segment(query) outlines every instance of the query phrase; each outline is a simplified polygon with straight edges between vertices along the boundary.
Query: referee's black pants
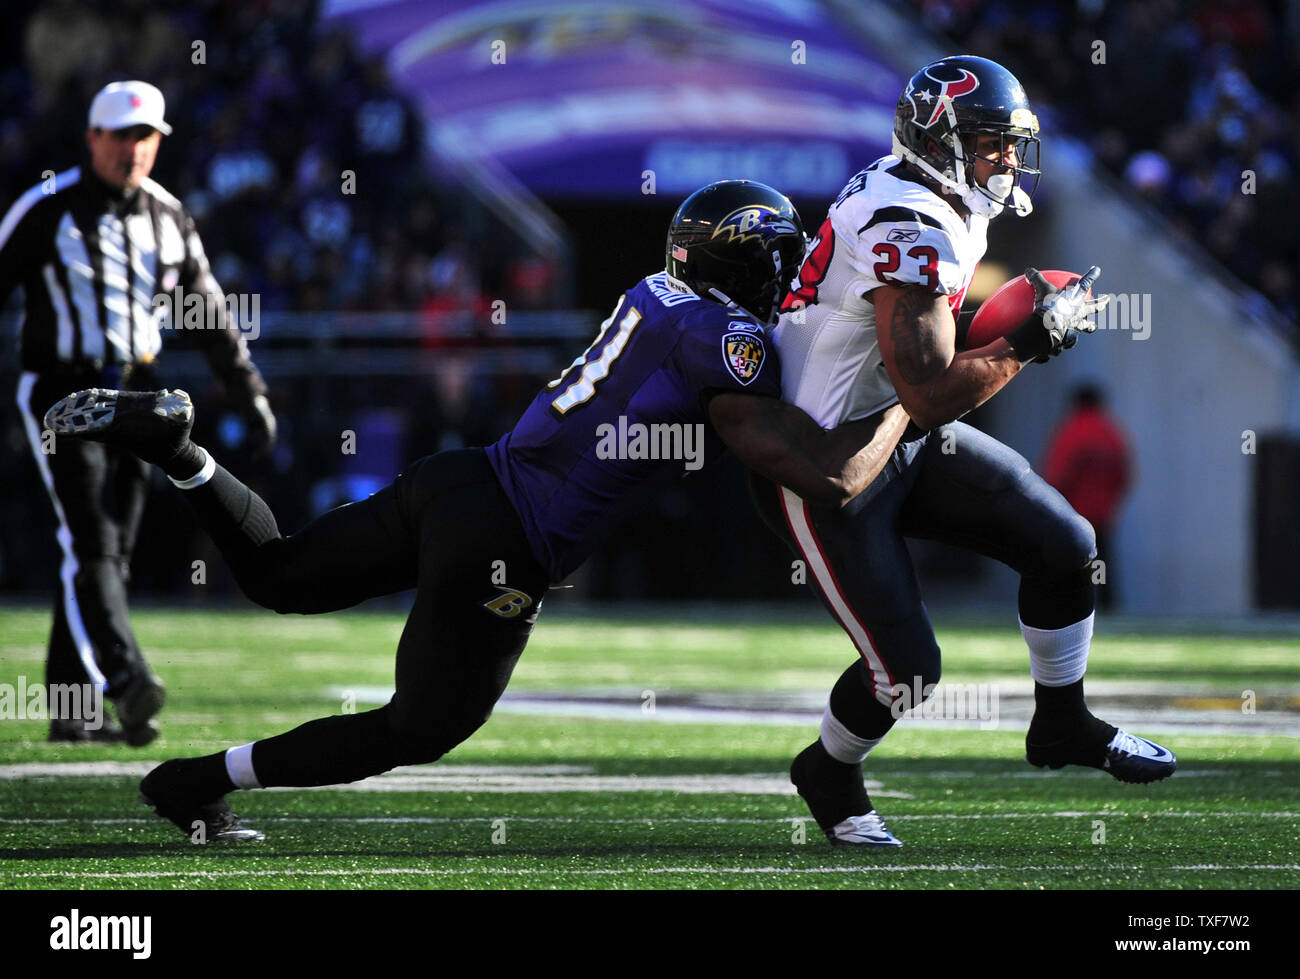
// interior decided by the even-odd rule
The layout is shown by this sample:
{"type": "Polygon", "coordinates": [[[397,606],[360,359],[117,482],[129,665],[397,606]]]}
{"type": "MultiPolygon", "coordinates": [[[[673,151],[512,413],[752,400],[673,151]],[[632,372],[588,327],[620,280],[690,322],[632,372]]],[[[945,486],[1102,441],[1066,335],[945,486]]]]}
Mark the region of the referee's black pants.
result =
{"type": "Polygon", "coordinates": [[[46,684],[106,684],[106,696],[118,696],[146,667],[130,624],[127,594],[128,570],[147,496],[149,468],[136,457],[100,443],[71,439],[46,440],[42,431],[44,411],[58,399],[78,389],[101,384],[99,372],[21,375],[17,403],[31,450],[55,513],[61,557],[58,591],[48,649],[46,684]]]}
{"type": "Polygon", "coordinates": [[[396,692],[388,705],[374,711],[321,718],[281,735],[256,742],[251,759],[260,785],[319,785],[355,781],[400,765],[432,762],[470,736],[485,721],[504,690],[535,623],[549,581],[533,555],[516,513],[502,490],[483,448],[447,451],[416,461],[389,486],[367,499],[329,511],[293,535],[282,536],[266,503],[219,466],[210,481],[183,494],[222,553],[248,599],[281,613],[320,613],[346,608],[373,597],[416,588],[416,596],[396,649],[396,692]]]}

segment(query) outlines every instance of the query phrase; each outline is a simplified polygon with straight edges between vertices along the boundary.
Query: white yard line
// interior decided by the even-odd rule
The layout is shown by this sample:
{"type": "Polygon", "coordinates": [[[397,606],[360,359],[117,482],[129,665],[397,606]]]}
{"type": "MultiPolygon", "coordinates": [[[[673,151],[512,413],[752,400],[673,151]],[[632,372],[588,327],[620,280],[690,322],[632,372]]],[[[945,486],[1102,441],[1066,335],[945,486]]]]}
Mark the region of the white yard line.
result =
{"type": "MultiPolygon", "coordinates": [[[[479,824],[501,819],[514,823],[537,824],[584,824],[650,826],[658,824],[673,825],[743,824],[748,825],[786,825],[795,820],[811,822],[811,817],[806,815],[761,818],[743,817],[644,817],[638,818],[590,817],[456,816],[361,817],[330,815],[315,817],[268,816],[249,817],[250,821],[261,824],[328,823],[399,825],[479,824]]],[[[912,821],[947,821],[1004,819],[1167,818],[1227,818],[1300,819],[1300,812],[1292,811],[1159,811],[1125,812],[1110,810],[1092,811],[1010,812],[949,814],[942,813],[890,815],[889,822],[912,821]]],[[[0,825],[58,825],[62,824],[103,825],[147,824],[157,822],[153,817],[113,818],[39,817],[0,817],[0,825]]]]}
{"type": "MultiPolygon", "coordinates": [[[[325,790],[355,792],[426,792],[495,794],[580,792],[593,793],[668,792],[687,795],[711,794],[792,796],[796,793],[785,773],[648,775],[597,775],[589,766],[447,766],[415,766],[376,776],[359,782],[319,787],[325,790]]],[[[103,762],[29,763],[0,766],[0,780],[52,777],[143,776],[158,762],[103,762]]],[[[883,798],[913,798],[909,793],[885,790],[879,781],[867,780],[868,790],[883,798]]],[[[268,791],[305,791],[301,788],[276,787],[268,791]]]]}
{"type": "Polygon", "coordinates": [[[966,873],[995,871],[1018,872],[1119,872],[1300,870],[1300,864],[1204,864],[1157,867],[1146,865],[1095,866],[1089,865],[906,864],[896,863],[799,868],[769,867],[687,867],[555,869],[502,867],[437,869],[421,867],[358,869],[284,870],[255,870],[106,872],[48,871],[7,875],[9,879],[103,879],[107,880],[189,878],[210,879],[260,877],[356,877],[405,875],[439,877],[469,877],[485,875],[540,876],[559,879],[576,876],[633,876],[637,874],[730,875],[768,875],[910,873],[925,871],[966,873]]]}
{"type": "MultiPolygon", "coordinates": [[[[794,795],[785,772],[725,774],[641,775],[598,775],[591,766],[573,765],[508,766],[439,765],[402,768],[358,782],[313,788],[277,787],[267,791],[434,792],[474,793],[641,792],[671,792],[689,794],[794,795]]],[[[34,762],[0,765],[0,781],[43,778],[141,777],[160,764],[161,760],[123,762],[104,760],[89,762],[34,762]]],[[[1051,772],[1027,768],[1021,771],[955,770],[901,772],[890,780],[891,785],[905,785],[915,781],[998,778],[1066,779],[1102,777],[1094,770],[1075,767],[1051,772]]],[[[1178,770],[1176,779],[1231,777],[1240,773],[1230,769],[1198,770],[1178,770]]],[[[911,794],[896,788],[887,790],[879,779],[866,780],[868,791],[883,798],[913,798],[911,794]]],[[[1280,769],[1251,772],[1250,777],[1280,777],[1288,774],[1280,769]]]]}

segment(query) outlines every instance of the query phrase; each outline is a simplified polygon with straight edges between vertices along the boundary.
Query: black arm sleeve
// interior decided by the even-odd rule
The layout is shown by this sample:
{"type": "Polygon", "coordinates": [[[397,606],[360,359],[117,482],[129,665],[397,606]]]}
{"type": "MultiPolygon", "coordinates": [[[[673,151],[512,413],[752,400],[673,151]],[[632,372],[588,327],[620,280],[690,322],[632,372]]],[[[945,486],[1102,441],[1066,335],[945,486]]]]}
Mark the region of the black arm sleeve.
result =
{"type": "Polygon", "coordinates": [[[245,336],[238,323],[231,321],[227,313],[225,298],[212,273],[192,217],[187,212],[184,216],[184,234],[186,257],[181,276],[181,284],[185,291],[204,294],[218,329],[192,331],[213,372],[223,383],[231,400],[243,406],[249,406],[255,397],[268,393],[266,384],[250,357],[245,336]]]}
{"type": "Polygon", "coordinates": [[[0,228],[5,229],[5,236],[0,242],[0,309],[4,306],[14,288],[26,278],[26,262],[32,260],[38,253],[29,240],[31,236],[29,231],[31,210],[27,211],[23,219],[18,220],[10,227],[10,218],[20,207],[21,201],[15,204],[0,222],[0,228]]]}

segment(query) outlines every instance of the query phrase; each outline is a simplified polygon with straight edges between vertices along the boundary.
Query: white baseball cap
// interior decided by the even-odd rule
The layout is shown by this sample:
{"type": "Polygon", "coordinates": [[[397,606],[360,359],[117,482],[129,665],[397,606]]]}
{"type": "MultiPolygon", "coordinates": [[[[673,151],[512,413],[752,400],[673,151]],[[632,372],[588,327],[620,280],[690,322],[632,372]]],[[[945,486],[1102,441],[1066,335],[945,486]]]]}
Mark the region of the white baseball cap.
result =
{"type": "Polygon", "coordinates": [[[112,83],[104,87],[95,97],[91,105],[89,116],[89,127],[110,130],[122,129],[142,124],[150,126],[165,135],[170,135],[173,129],[163,120],[165,104],[163,95],[158,88],[146,82],[133,80],[112,83]]]}

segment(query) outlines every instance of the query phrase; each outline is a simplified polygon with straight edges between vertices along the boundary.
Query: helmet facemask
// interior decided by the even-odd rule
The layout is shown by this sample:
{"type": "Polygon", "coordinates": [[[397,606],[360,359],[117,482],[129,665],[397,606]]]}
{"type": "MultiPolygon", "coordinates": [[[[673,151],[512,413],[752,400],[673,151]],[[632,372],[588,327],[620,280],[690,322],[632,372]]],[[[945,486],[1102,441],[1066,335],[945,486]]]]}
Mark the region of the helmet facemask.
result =
{"type": "Polygon", "coordinates": [[[735,262],[736,272],[728,281],[728,286],[704,284],[707,290],[726,304],[733,304],[745,310],[766,327],[774,327],[777,322],[777,310],[794,279],[803,261],[806,242],[802,234],[781,233],[762,243],[771,261],[771,266],[760,275],[761,261],[755,261],[742,268],[735,262]]]}
{"type": "Polygon", "coordinates": [[[969,129],[955,131],[946,138],[929,137],[940,150],[927,160],[903,146],[895,134],[893,141],[892,154],[910,163],[938,183],[943,191],[959,196],[972,213],[992,218],[998,216],[1005,207],[1022,218],[1033,211],[1032,196],[1041,177],[1039,166],[1040,141],[1031,132],[1011,130],[969,129]],[[1015,148],[1017,165],[1013,167],[986,159],[995,171],[984,186],[977,183],[975,169],[977,165],[975,147],[980,134],[1000,137],[997,160],[1005,159],[1008,146],[1015,148]],[[941,169],[934,164],[942,161],[941,169]]]}
{"type": "Polygon", "coordinates": [[[954,160],[954,170],[957,183],[966,185],[967,190],[962,193],[964,202],[972,191],[988,200],[996,208],[989,216],[996,216],[1005,205],[1022,218],[1032,211],[1032,197],[1041,176],[1039,164],[1040,142],[1032,133],[1023,131],[978,129],[970,131],[959,130],[955,144],[960,153],[954,160]],[[986,156],[983,161],[992,166],[994,172],[982,186],[976,178],[978,140],[981,135],[998,136],[998,154],[990,161],[986,156]],[[1008,148],[1014,150],[1017,163],[1014,167],[998,162],[1007,159],[1008,148]],[[1027,180],[1029,184],[1027,190],[1024,185],[1027,180]]]}

